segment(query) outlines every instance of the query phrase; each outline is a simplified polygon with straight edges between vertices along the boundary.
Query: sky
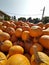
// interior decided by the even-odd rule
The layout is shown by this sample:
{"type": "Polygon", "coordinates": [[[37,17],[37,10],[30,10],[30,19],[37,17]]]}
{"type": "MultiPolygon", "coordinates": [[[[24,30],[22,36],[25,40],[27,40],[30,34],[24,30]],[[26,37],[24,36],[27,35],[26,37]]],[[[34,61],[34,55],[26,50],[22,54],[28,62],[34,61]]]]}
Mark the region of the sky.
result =
{"type": "Polygon", "coordinates": [[[6,13],[10,15],[11,16],[16,16],[16,18],[23,17],[30,18],[28,17],[37,18],[42,18],[42,14],[44,6],[45,6],[45,11],[44,16],[49,16],[49,0],[0,0],[0,10],[1,10],[6,13]]]}

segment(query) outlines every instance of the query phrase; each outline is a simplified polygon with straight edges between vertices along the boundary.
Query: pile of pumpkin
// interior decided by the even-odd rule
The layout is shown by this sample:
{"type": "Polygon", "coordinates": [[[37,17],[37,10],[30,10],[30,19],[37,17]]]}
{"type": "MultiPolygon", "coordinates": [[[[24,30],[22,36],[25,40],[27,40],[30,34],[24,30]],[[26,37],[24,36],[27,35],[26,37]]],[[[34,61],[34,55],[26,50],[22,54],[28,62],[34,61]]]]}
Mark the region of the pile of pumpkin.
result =
{"type": "Polygon", "coordinates": [[[19,21],[18,22],[12,21],[3,21],[5,22],[0,22],[0,65],[49,65],[49,23],[45,24],[44,24],[41,22],[37,23],[39,24],[34,24],[29,22],[25,22],[19,21]]]}

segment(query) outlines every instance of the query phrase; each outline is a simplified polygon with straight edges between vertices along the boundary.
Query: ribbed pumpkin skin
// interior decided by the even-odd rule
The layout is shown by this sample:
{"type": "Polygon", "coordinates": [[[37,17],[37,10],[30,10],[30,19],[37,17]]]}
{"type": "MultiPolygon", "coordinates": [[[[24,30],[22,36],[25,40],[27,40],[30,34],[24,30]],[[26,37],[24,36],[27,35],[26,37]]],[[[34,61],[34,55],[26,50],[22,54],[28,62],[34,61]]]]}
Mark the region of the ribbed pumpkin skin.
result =
{"type": "Polygon", "coordinates": [[[8,60],[6,65],[30,65],[30,63],[28,59],[23,55],[19,54],[14,54],[16,55],[11,56],[8,60]]]}
{"type": "Polygon", "coordinates": [[[49,49],[49,35],[44,35],[40,37],[39,41],[43,46],[44,47],[47,49],[49,49]]]}

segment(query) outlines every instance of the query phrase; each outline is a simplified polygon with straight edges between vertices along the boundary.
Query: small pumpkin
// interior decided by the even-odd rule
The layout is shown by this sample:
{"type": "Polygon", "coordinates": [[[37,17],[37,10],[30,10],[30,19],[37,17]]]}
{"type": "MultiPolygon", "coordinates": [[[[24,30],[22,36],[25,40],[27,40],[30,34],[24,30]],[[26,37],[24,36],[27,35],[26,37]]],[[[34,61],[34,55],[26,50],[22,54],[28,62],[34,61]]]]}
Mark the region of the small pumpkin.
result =
{"type": "Polygon", "coordinates": [[[22,33],[23,29],[22,31],[22,28],[17,28],[15,32],[16,37],[21,37],[22,33]]]}
{"type": "Polygon", "coordinates": [[[9,56],[11,56],[15,54],[23,54],[24,52],[24,51],[23,47],[22,47],[18,45],[16,45],[12,46],[9,50],[9,56]]]}
{"type": "Polygon", "coordinates": [[[21,35],[23,41],[27,41],[29,39],[30,35],[29,36],[29,31],[23,31],[22,33],[22,37],[21,35]]]}

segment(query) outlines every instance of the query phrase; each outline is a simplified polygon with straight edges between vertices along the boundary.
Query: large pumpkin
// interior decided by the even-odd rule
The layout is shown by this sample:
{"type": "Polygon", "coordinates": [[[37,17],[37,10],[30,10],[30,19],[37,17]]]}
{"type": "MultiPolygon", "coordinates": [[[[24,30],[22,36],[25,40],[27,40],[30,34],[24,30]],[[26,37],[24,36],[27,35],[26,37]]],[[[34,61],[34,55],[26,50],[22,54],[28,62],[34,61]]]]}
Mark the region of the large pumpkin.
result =
{"type": "Polygon", "coordinates": [[[8,33],[4,32],[0,33],[0,41],[2,41],[10,39],[10,35],[8,33]]]}
{"type": "Polygon", "coordinates": [[[44,35],[40,37],[39,41],[43,46],[44,47],[48,49],[49,49],[49,35],[44,35]]]}
{"type": "Polygon", "coordinates": [[[21,37],[22,33],[23,29],[22,31],[22,28],[17,28],[15,32],[16,37],[21,37]]]}
{"type": "Polygon", "coordinates": [[[6,65],[7,61],[7,59],[4,53],[2,52],[0,52],[0,65],[6,65]]]}
{"type": "Polygon", "coordinates": [[[42,30],[40,26],[32,26],[30,30],[30,36],[33,37],[38,37],[42,35],[42,30]]]}
{"type": "Polygon", "coordinates": [[[24,51],[23,47],[22,47],[18,45],[16,45],[12,46],[9,50],[9,56],[11,56],[15,54],[23,54],[24,52],[24,51]]]}
{"type": "Polygon", "coordinates": [[[29,31],[23,31],[22,34],[22,39],[23,41],[27,41],[29,38],[29,31]]]}
{"type": "Polygon", "coordinates": [[[16,55],[11,56],[8,60],[6,65],[30,65],[30,63],[28,59],[26,59],[28,58],[23,55],[19,54],[14,54],[16,55]]]}

